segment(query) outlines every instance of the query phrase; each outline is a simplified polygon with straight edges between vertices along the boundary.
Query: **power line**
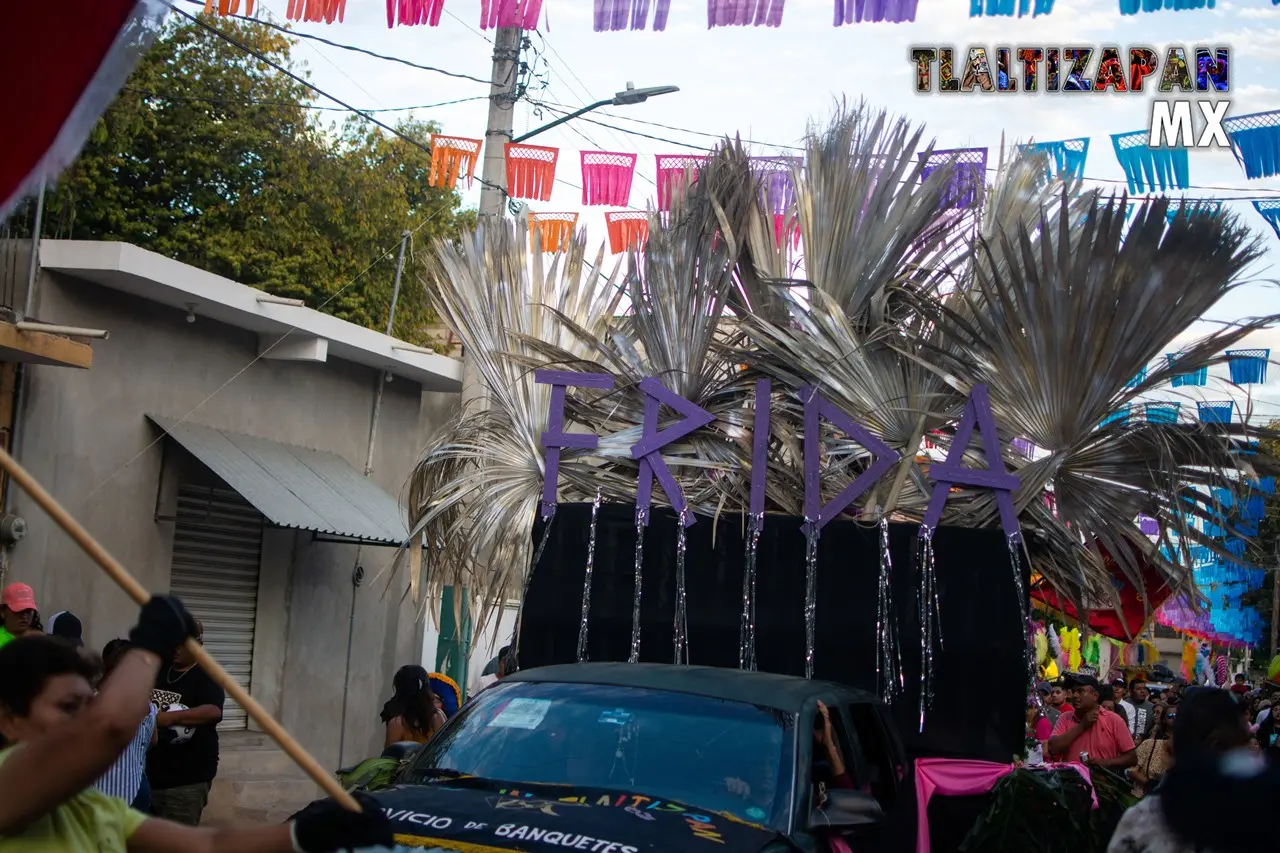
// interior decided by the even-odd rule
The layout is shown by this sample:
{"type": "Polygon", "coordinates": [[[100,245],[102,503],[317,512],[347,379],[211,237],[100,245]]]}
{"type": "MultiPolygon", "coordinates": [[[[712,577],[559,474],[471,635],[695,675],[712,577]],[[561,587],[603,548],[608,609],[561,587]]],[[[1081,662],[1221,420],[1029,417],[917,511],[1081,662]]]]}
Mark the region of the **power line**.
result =
{"type": "MultiPolygon", "coordinates": [[[[491,85],[491,81],[468,74],[451,71],[418,63],[398,57],[378,53],[358,46],[337,42],[315,34],[299,32],[288,27],[254,17],[238,15],[221,16],[234,18],[270,28],[294,38],[308,39],[333,47],[366,55],[376,59],[398,63],[417,69],[481,83],[487,86],[491,85]]],[[[173,9],[188,18],[199,22],[197,18],[179,9],[171,3],[165,2],[173,9]]],[[[203,0],[181,0],[203,8],[203,0]]]]}
{"type": "MultiPolygon", "coordinates": [[[[352,112],[353,110],[343,107],[322,106],[298,102],[264,101],[249,99],[227,99],[190,95],[180,95],[163,94],[125,85],[122,90],[136,93],[144,97],[175,101],[191,101],[218,104],[293,107],[322,111],[352,112]]],[[[397,112],[431,109],[479,100],[488,100],[490,96],[482,95],[429,104],[395,107],[369,108],[358,110],[359,113],[397,112]]]]}

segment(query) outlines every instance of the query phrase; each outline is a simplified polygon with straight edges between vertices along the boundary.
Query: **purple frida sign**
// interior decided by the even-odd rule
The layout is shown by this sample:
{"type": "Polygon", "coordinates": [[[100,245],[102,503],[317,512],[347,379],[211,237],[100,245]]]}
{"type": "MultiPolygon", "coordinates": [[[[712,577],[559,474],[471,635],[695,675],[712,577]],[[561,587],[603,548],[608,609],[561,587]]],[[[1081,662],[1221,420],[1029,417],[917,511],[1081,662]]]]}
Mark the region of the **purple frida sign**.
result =
{"type": "MultiPolygon", "coordinates": [[[[815,525],[815,533],[845,510],[900,460],[901,455],[824,397],[817,386],[807,386],[798,392],[804,406],[804,509],[807,525],[815,525]],[[821,504],[821,424],[824,420],[862,445],[872,456],[872,463],[833,499],[821,504]]],[[[953,484],[994,490],[1005,534],[1018,536],[1018,524],[1012,496],[1020,481],[1004,467],[986,385],[973,387],[946,460],[932,466],[929,477],[937,484],[925,514],[924,526],[932,529],[938,522],[953,484]],[[976,428],[979,432],[989,467],[981,470],[964,466],[961,461],[976,428]]],[[[662,385],[656,377],[643,378],[637,387],[646,396],[641,437],[630,452],[639,463],[636,504],[637,521],[647,525],[655,478],[686,528],[696,522],[679,486],[662,457],[661,449],[716,421],[715,415],[662,385]],[[657,428],[662,405],[682,415],[681,420],[661,431],[657,428]]],[[[616,379],[610,374],[543,369],[535,371],[535,382],[552,386],[547,429],[541,437],[546,453],[546,469],[542,502],[542,518],[550,517],[557,502],[559,463],[562,449],[590,450],[598,447],[597,435],[563,431],[567,387],[614,388],[616,379]]],[[[756,381],[749,512],[758,516],[764,512],[772,382],[766,378],[756,381]]]]}

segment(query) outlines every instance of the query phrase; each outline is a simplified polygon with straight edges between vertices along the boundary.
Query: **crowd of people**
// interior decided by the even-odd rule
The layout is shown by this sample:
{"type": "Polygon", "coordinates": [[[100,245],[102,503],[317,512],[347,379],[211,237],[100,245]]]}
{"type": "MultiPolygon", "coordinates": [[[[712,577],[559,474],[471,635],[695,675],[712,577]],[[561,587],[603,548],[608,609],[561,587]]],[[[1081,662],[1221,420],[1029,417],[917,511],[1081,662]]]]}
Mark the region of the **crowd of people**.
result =
{"type": "Polygon", "coordinates": [[[232,851],[236,853],[312,853],[393,844],[390,822],[374,800],[357,794],[363,810],[356,814],[328,800],[311,805],[284,825],[205,829],[198,826],[218,764],[217,727],[224,705],[223,689],[197,665],[190,643],[202,643],[202,627],[175,597],[154,596],[143,608],[128,638],[110,641],[100,657],[84,649],[79,620],[65,611],[50,618],[50,632],[43,627],[33,591],[23,584],[9,584],[0,596],[0,853],[66,853],[89,850],[117,853],[232,851]]]}

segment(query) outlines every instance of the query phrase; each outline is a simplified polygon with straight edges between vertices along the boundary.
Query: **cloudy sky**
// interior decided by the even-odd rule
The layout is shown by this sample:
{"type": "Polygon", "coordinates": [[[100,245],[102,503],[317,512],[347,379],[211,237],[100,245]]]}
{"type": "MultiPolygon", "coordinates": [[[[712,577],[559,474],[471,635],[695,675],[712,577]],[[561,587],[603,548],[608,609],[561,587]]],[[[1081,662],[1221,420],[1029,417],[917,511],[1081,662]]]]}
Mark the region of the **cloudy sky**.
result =
{"type": "MultiPolygon", "coordinates": [[[[1107,189],[1121,189],[1123,174],[1112,150],[1110,135],[1147,127],[1150,95],[1055,93],[924,95],[914,93],[910,47],[953,44],[960,54],[967,45],[1099,45],[1164,47],[1171,44],[1232,47],[1232,115],[1280,109],[1280,9],[1268,0],[1220,0],[1215,10],[1119,15],[1119,0],[1057,0],[1052,14],[1035,18],[969,18],[967,0],[919,0],[916,23],[832,26],[832,0],[789,0],[781,28],[707,28],[703,3],[673,0],[666,32],[594,33],[589,0],[545,0],[543,26],[529,37],[548,86],[531,88],[532,99],[573,108],[610,95],[631,80],[636,86],[677,85],[682,91],[635,106],[602,110],[585,119],[549,131],[534,141],[561,149],[558,177],[579,186],[578,150],[636,151],[640,156],[631,204],[642,208],[653,195],[654,154],[695,153],[723,133],[737,132],[754,141],[757,154],[785,153],[811,120],[823,120],[840,98],[863,98],[923,123],[940,148],[997,147],[1002,143],[1091,137],[1085,175],[1107,189]]],[[[482,138],[487,114],[486,86],[303,40],[294,55],[306,63],[316,86],[361,108],[390,108],[478,97],[463,103],[414,111],[417,117],[437,121],[447,133],[482,138]]],[[[297,30],[487,80],[491,65],[491,34],[479,29],[480,2],[447,0],[440,27],[387,27],[383,0],[348,0],[345,21],[334,26],[299,24],[297,30]]],[[[1267,261],[1250,272],[1260,283],[1240,289],[1211,312],[1210,319],[1229,321],[1253,314],[1280,311],[1280,293],[1265,280],[1279,277],[1280,241],[1247,199],[1280,197],[1280,178],[1247,181],[1230,152],[1190,153],[1191,198],[1225,198],[1267,241],[1267,261]]],[[[580,190],[558,181],[551,201],[534,210],[583,211],[579,221],[601,240],[606,238],[601,208],[582,209],[580,190]]],[[[1269,385],[1253,390],[1255,417],[1280,417],[1280,368],[1272,369],[1269,385]]],[[[548,122],[557,115],[524,101],[516,107],[516,134],[548,122]]],[[[287,0],[259,0],[259,15],[283,23],[287,0]]],[[[1208,399],[1245,396],[1211,380],[1208,399]]],[[[1254,344],[1280,352],[1280,332],[1254,344]]],[[[466,200],[476,204],[478,183],[466,200]]],[[[404,113],[379,113],[387,121],[404,113]]]]}

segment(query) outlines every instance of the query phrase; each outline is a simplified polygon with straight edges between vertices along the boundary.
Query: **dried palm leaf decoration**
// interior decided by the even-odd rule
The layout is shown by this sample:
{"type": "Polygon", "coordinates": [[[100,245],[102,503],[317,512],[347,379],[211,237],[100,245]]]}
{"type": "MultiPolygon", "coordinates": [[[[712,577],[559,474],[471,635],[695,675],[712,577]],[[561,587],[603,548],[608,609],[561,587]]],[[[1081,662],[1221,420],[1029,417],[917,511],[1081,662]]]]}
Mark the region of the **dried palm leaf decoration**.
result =
{"type": "MultiPolygon", "coordinates": [[[[534,383],[535,368],[611,373],[614,389],[568,389],[566,421],[600,436],[598,448],[561,458],[560,500],[633,502],[638,468],[629,451],[641,433],[645,397],[636,386],[647,376],[716,415],[715,422],[661,451],[690,508],[700,513],[746,512],[750,500],[752,401],[758,379],[773,381],[766,503],[768,512],[801,513],[803,408],[794,390],[811,384],[902,459],[849,509],[919,521],[932,491],[921,457],[922,438],[945,455],[971,388],[987,385],[1006,467],[1021,479],[1016,503],[1034,572],[1076,601],[1110,594],[1101,547],[1139,584],[1141,561],[1152,560],[1176,585],[1191,584],[1189,544],[1221,547],[1185,523],[1186,513],[1211,518],[1211,489],[1278,472],[1275,458],[1230,452],[1231,425],[1103,421],[1178,375],[1225,360],[1224,351],[1278,318],[1261,317],[1175,347],[1189,327],[1235,286],[1260,253],[1258,241],[1230,214],[1191,211],[1168,222],[1165,199],[1142,204],[1128,224],[1131,202],[1084,189],[1072,171],[1051,174],[1037,151],[1002,146],[976,209],[957,212],[943,203],[952,178],[947,164],[921,175],[931,150],[922,128],[861,105],[840,109],[825,127],[809,129],[802,161],[786,164],[792,196],[779,213],[742,143],[729,139],[697,166],[697,180],[663,198],[670,213],[650,218],[648,241],[605,270],[603,246],[589,264],[581,234],[555,256],[531,253],[524,225],[485,223],[461,244],[440,243],[427,295],[474,360],[491,402],[486,410],[465,410],[436,436],[409,479],[411,530],[443,548],[430,559],[429,596],[448,583],[465,585],[479,597],[481,613],[523,589],[532,556],[530,533],[543,490],[549,387],[534,383]],[[801,252],[775,240],[775,214],[799,227],[801,252]],[[1164,537],[1153,545],[1135,525],[1139,513],[1159,520],[1164,537]],[[1176,362],[1133,378],[1174,349],[1176,362]],[[1015,437],[1040,449],[1031,455],[1014,451],[1015,437]]],[[[845,438],[823,436],[825,501],[868,467],[867,452],[845,438]]],[[[946,505],[942,524],[995,527],[1000,521],[990,492],[958,491],[946,505]]],[[[974,445],[966,463],[983,466],[983,452],[974,445]]]]}

